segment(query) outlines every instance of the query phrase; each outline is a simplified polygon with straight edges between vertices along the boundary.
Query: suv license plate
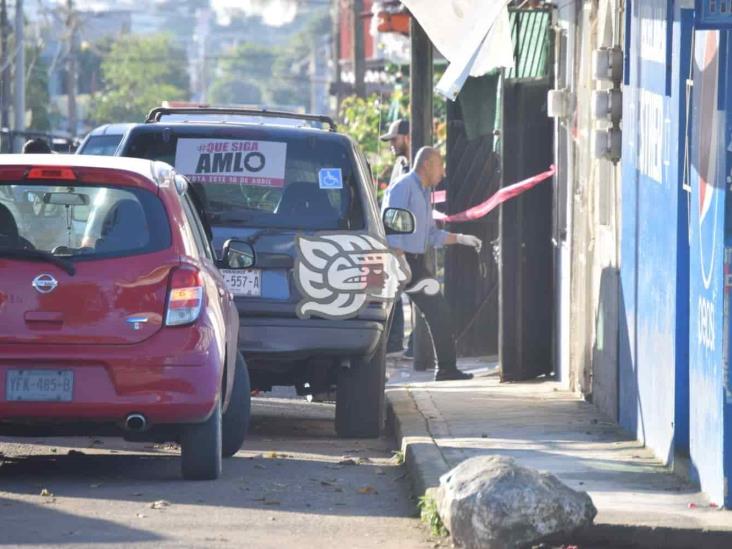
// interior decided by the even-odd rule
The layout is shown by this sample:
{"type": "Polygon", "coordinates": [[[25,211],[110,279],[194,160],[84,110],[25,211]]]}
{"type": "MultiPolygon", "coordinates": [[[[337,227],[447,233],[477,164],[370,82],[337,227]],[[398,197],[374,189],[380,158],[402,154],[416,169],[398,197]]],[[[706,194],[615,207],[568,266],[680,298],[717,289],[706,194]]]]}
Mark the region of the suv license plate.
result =
{"type": "Polygon", "coordinates": [[[242,270],[226,269],[221,270],[227,288],[234,296],[261,297],[261,270],[257,269],[242,270]]]}
{"type": "Polygon", "coordinates": [[[6,401],[57,401],[68,402],[72,401],[74,378],[73,370],[43,370],[28,369],[24,370],[8,370],[6,377],[6,401]]]}

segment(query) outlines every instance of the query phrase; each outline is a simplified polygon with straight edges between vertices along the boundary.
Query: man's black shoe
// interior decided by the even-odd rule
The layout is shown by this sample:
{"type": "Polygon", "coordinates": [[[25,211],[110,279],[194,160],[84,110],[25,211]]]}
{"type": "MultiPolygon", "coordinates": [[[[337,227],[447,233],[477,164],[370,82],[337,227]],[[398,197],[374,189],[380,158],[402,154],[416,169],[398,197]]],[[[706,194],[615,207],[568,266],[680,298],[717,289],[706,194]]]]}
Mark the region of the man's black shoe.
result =
{"type": "Polygon", "coordinates": [[[473,378],[473,374],[463,372],[457,369],[451,369],[443,370],[445,369],[436,371],[434,380],[437,381],[462,380],[468,380],[473,378]]]}

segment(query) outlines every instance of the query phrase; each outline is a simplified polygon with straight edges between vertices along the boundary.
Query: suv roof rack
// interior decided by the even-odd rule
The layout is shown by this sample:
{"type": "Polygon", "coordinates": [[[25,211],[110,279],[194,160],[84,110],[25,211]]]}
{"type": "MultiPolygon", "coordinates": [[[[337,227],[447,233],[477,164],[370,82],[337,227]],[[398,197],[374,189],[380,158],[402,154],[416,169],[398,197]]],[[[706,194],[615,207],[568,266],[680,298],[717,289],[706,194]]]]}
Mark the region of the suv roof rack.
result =
{"type": "Polygon", "coordinates": [[[331,117],[323,115],[301,114],[284,111],[280,111],[265,109],[233,108],[214,107],[158,107],[151,110],[146,119],[145,123],[159,122],[162,116],[168,115],[185,114],[213,114],[236,115],[244,115],[277,118],[284,118],[298,120],[317,122],[329,126],[329,131],[336,131],[336,125],[331,117]]]}

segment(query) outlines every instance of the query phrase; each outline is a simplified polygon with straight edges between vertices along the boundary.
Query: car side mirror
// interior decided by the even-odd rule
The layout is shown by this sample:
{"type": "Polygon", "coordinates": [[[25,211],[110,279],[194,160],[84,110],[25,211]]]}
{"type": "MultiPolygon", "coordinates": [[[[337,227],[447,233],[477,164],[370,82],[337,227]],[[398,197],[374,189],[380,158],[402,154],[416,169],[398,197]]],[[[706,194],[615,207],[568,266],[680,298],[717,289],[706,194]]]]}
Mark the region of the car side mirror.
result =
{"type": "Polygon", "coordinates": [[[386,232],[387,235],[402,234],[412,234],[415,230],[415,218],[411,211],[400,208],[387,208],[383,213],[383,221],[386,232]]]}
{"type": "Polygon", "coordinates": [[[224,268],[235,269],[247,269],[253,267],[255,263],[255,253],[253,247],[248,243],[234,239],[229,239],[224,243],[223,252],[223,258],[222,263],[224,268]]]}

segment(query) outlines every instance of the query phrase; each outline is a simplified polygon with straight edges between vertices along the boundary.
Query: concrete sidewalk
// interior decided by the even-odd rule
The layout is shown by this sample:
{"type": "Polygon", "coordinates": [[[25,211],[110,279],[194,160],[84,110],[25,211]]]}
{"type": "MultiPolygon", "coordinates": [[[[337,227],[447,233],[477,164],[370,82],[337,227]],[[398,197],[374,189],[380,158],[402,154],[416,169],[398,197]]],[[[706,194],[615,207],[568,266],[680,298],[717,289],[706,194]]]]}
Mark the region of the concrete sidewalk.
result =
{"type": "Polygon", "coordinates": [[[653,454],[589,404],[552,381],[500,384],[495,363],[469,359],[460,361],[460,368],[475,374],[474,380],[436,383],[431,381],[433,372],[414,372],[410,361],[389,360],[387,395],[389,419],[403,451],[416,493],[420,495],[429,487],[438,485],[440,476],[467,458],[487,454],[506,455],[516,458],[521,464],[553,473],[569,486],[589,493],[598,511],[594,527],[571,541],[585,545],[613,547],[732,547],[732,512],[721,510],[694,487],[672,474],[653,454]]]}

